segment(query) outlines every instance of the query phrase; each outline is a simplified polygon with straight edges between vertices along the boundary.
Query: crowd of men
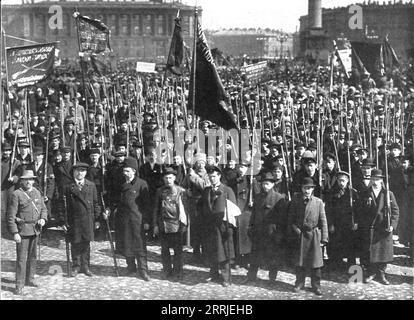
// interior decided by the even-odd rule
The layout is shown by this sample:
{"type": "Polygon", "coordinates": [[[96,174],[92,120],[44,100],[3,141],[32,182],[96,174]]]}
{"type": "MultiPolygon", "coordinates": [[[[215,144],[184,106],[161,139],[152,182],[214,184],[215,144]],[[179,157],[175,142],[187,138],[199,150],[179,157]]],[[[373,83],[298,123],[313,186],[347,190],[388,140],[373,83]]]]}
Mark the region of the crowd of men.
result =
{"type": "Polygon", "coordinates": [[[344,84],[343,74],[335,69],[333,87],[329,84],[330,69],[286,65],[273,74],[274,81],[248,86],[237,73],[227,76],[225,85],[239,128],[246,130],[250,152],[227,158],[239,145],[226,135],[211,134],[216,128],[212,122],[198,118],[186,108],[188,99],[188,79],[142,76],[129,72],[116,73],[107,77],[91,77],[86,84],[71,74],[58,74],[34,87],[22,89],[8,88],[3,103],[1,194],[2,225],[7,226],[17,246],[16,293],[21,295],[24,285],[38,286],[34,280],[37,241],[43,227],[62,226],[71,245],[73,277],[79,272],[92,276],[89,266],[90,244],[98,230],[114,229],[117,253],[125,256],[128,272],[149,281],[146,245],[148,236],[159,238],[165,280],[183,280],[183,245],[192,245],[193,262],[210,266],[210,281],[217,281],[228,287],[231,283],[231,268],[245,267],[248,271],[245,283],[254,283],[259,267],[269,271],[269,280],[274,282],[280,269],[295,266],[296,278],[294,289],[297,293],[304,288],[307,269],[311,269],[312,289],[321,296],[321,269],[324,265],[346,273],[349,267],[358,263],[363,267],[365,283],[375,279],[385,285],[390,284],[385,275],[387,264],[393,261],[395,244],[409,247],[412,260],[414,189],[413,153],[413,122],[414,90],[410,88],[409,68],[405,78],[389,75],[378,85],[367,75],[354,85],[344,84]],[[241,213],[233,219],[228,201],[238,206],[241,213]],[[200,136],[188,133],[195,128],[200,129],[205,143],[200,143],[200,136]],[[162,138],[167,129],[180,135],[162,138]],[[260,142],[260,158],[251,148],[260,142]],[[175,249],[173,259],[169,248],[175,249]]]}

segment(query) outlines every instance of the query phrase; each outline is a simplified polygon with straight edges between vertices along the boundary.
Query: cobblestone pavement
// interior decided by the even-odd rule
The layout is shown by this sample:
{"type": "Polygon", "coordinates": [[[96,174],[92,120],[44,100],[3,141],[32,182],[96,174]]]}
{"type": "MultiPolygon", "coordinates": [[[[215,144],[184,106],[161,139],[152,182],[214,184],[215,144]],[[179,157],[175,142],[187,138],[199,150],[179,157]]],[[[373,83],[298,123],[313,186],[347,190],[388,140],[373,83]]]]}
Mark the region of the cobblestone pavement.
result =
{"type": "MultiPolygon", "coordinates": [[[[1,299],[8,300],[20,299],[65,300],[69,299],[82,300],[94,299],[105,300],[113,299],[130,300],[183,300],[200,299],[213,300],[217,299],[234,300],[293,300],[347,299],[364,300],[391,300],[408,299],[413,300],[413,266],[406,254],[407,248],[395,248],[395,261],[387,268],[387,277],[391,283],[388,287],[375,282],[368,284],[349,284],[347,271],[333,271],[323,270],[322,277],[322,287],[324,295],[320,297],[315,296],[309,289],[295,294],[292,289],[295,279],[293,268],[288,268],[279,272],[276,282],[270,283],[267,279],[267,271],[260,270],[258,275],[259,279],[253,284],[241,284],[246,277],[247,270],[243,268],[232,270],[232,286],[225,288],[216,283],[205,283],[208,276],[208,268],[191,264],[191,252],[185,252],[184,278],[180,283],[161,279],[162,271],[160,248],[156,243],[148,243],[148,263],[151,282],[146,282],[134,276],[127,276],[125,260],[118,256],[120,276],[116,278],[108,241],[92,242],[91,247],[91,270],[95,275],[90,278],[81,273],[75,278],[67,278],[66,273],[66,265],[65,244],[60,231],[48,230],[42,240],[41,255],[42,260],[38,263],[36,279],[41,288],[24,287],[24,295],[18,296],[14,295],[15,245],[13,241],[6,239],[1,239],[1,299]]],[[[307,278],[306,287],[310,287],[310,279],[307,278]]]]}

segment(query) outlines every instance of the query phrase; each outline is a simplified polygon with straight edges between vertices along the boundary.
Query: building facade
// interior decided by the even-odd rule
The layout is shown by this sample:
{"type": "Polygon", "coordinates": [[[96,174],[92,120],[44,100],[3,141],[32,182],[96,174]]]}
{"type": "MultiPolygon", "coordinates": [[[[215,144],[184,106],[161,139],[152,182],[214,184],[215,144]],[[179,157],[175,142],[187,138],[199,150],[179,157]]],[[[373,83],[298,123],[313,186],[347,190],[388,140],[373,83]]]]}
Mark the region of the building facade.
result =
{"type": "MultiPolygon", "coordinates": [[[[399,58],[406,59],[410,57],[414,57],[414,5],[413,1],[409,2],[398,1],[378,2],[369,1],[358,4],[362,9],[362,29],[350,29],[349,22],[354,13],[349,13],[349,7],[344,7],[325,9],[322,10],[322,31],[326,37],[325,45],[325,49],[332,50],[333,46],[332,39],[338,42],[345,41],[368,41],[381,42],[387,35],[399,58]]],[[[300,43],[299,55],[304,57],[308,44],[308,40],[310,29],[311,19],[310,20],[308,15],[300,17],[300,28],[299,33],[300,43]]]]}
{"type": "Polygon", "coordinates": [[[277,30],[263,29],[227,29],[225,30],[209,31],[208,36],[209,44],[211,48],[218,48],[225,56],[241,57],[245,55],[252,59],[266,59],[287,58],[291,58],[293,54],[293,39],[292,35],[277,30]]]}
{"type": "MultiPolygon", "coordinates": [[[[78,54],[78,43],[76,25],[76,21],[73,17],[73,13],[77,11],[82,15],[101,20],[111,29],[111,47],[113,51],[113,55],[119,58],[127,58],[150,62],[166,62],[175,21],[178,10],[180,14],[184,40],[188,46],[191,46],[194,29],[194,7],[183,4],[179,1],[104,1],[100,0],[94,1],[47,1],[24,3],[17,5],[2,5],[2,25],[6,34],[38,42],[48,42],[59,41],[60,57],[65,58],[75,58],[78,54]],[[61,28],[53,28],[57,23],[56,16],[61,17],[62,23],[61,28]],[[56,10],[60,11],[61,7],[61,16],[56,10]]],[[[7,37],[7,47],[28,44],[28,43],[7,37]]],[[[200,20],[201,18],[201,8],[197,9],[200,20]]]]}

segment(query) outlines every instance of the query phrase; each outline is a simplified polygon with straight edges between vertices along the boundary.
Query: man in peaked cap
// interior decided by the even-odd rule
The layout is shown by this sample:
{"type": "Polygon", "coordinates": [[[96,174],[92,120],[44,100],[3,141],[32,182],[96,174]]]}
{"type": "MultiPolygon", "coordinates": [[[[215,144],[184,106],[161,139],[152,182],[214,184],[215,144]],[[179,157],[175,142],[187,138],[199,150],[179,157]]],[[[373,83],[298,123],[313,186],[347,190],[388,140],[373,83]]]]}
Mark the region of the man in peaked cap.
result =
{"type": "Polygon", "coordinates": [[[187,215],[184,209],[185,195],[185,189],[175,184],[177,172],[172,167],[167,167],[163,173],[163,179],[164,185],[157,190],[155,198],[155,206],[153,211],[152,220],[154,228],[154,235],[160,235],[161,241],[161,254],[164,276],[165,279],[174,277],[178,280],[183,279],[183,257],[182,253],[183,247],[183,234],[187,225],[187,215]],[[174,256],[173,263],[171,263],[170,248],[174,249],[174,256]]]}
{"type": "Polygon", "coordinates": [[[85,178],[89,166],[87,163],[79,162],[73,165],[73,181],[63,187],[61,195],[61,201],[62,205],[66,201],[67,208],[61,207],[61,217],[63,217],[63,209],[67,211],[67,223],[62,219],[61,223],[67,231],[68,236],[71,243],[72,263],[72,276],[75,277],[79,272],[83,272],[87,276],[91,277],[90,264],[90,241],[94,241],[94,230],[100,228],[100,224],[98,221],[101,216],[101,205],[98,196],[95,184],[85,178]]]}
{"type": "Polygon", "coordinates": [[[230,286],[230,266],[235,257],[233,237],[233,228],[229,221],[225,221],[225,213],[228,200],[235,204],[237,204],[233,190],[229,187],[221,183],[221,169],[217,166],[211,166],[208,171],[208,175],[211,186],[206,187],[203,191],[201,200],[202,214],[201,214],[204,227],[204,233],[206,250],[210,265],[210,276],[209,281],[220,281],[224,287],[230,286]]]}

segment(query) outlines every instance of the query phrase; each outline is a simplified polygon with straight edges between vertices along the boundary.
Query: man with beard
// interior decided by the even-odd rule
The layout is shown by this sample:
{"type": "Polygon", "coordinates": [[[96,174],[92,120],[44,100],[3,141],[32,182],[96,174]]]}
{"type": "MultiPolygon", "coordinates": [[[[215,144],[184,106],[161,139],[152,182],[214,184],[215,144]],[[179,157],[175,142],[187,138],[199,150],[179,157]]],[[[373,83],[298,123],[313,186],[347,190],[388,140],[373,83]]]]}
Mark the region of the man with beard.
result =
{"type": "Polygon", "coordinates": [[[201,258],[203,234],[204,231],[200,215],[201,215],[201,209],[199,201],[205,188],[210,185],[210,182],[205,168],[206,164],[206,155],[198,152],[193,159],[193,168],[190,168],[181,186],[186,189],[188,192],[187,212],[189,212],[190,240],[193,251],[194,259],[196,263],[201,263],[201,258]]]}
{"type": "Polygon", "coordinates": [[[149,230],[151,219],[151,205],[148,185],[145,181],[139,178],[137,174],[138,166],[136,160],[131,158],[126,158],[123,164],[123,173],[125,180],[120,189],[120,198],[115,219],[116,248],[119,253],[125,256],[129,274],[138,272],[139,276],[146,281],[150,281],[150,277],[148,276],[147,255],[145,232],[149,230]]]}
{"type": "Polygon", "coordinates": [[[327,202],[327,212],[328,228],[330,236],[330,240],[328,249],[329,251],[330,262],[334,268],[341,265],[344,257],[346,257],[348,266],[356,264],[356,231],[358,227],[355,204],[358,199],[358,196],[356,190],[350,188],[349,181],[349,174],[340,170],[337,174],[337,183],[332,190],[328,201],[327,202]],[[351,205],[351,192],[352,194],[352,208],[351,205]]]}

